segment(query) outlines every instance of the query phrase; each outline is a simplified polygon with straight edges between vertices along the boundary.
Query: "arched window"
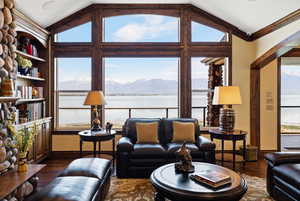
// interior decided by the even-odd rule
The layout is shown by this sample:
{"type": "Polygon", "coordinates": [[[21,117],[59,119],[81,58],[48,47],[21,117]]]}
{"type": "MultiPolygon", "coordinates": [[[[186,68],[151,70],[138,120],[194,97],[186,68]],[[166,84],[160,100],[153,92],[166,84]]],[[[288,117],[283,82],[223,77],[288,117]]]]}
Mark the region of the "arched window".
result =
{"type": "Polygon", "coordinates": [[[134,15],[126,15],[110,17],[106,17],[104,20],[104,41],[107,42],[179,42],[179,29],[178,31],[179,23],[179,18],[160,15],[144,14],[136,14],[134,15]]]}
{"type": "Polygon", "coordinates": [[[65,31],[56,34],[56,38],[55,42],[91,42],[91,22],[87,22],[87,23],[79,25],[65,31]]]}
{"type": "Polygon", "coordinates": [[[192,21],[192,42],[216,42],[227,41],[226,33],[220,31],[211,27],[204,25],[194,21],[192,21]]]}

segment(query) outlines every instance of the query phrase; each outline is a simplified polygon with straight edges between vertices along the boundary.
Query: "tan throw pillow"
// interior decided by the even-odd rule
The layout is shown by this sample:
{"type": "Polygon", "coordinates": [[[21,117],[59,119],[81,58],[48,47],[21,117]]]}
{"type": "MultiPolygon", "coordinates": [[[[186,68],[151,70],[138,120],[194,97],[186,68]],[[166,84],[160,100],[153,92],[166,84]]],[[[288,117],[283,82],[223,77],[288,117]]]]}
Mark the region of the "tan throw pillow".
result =
{"type": "Polygon", "coordinates": [[[172,142],[189,142],[194,143],[195,141],[195,124],[191,122],[182,122],[174,121],[173,124],[173,138],[172,142]]]}
{"type": "Polygon", "coordinates": [[[158,138],[158,122],[154,122],[152,123],[136,123],[137,139],[137,143],[149,143],[154,144],[154,143],[158,144],[159,143],[158,138]]]}

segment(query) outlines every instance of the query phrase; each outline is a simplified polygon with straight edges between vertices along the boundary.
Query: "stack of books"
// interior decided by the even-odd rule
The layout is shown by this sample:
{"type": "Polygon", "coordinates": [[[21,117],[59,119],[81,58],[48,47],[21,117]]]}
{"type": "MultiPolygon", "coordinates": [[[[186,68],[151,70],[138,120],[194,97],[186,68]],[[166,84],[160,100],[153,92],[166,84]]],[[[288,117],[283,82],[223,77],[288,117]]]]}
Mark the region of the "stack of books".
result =
{"type": "Polygon", "coordinates": [[[217,189],[224,187],[231,183],[231,178],[230,176],[220,172],[208,170],[205,171],[197,172],[197,174],[190,175],[190,178],[194,181],[196,182],[212,188],[217,189]]]}
{"type": "Polygon", "coordinates": [[[39,87],[23,86],[19,86],[17,87],[18,93],[18,97],[19,97],[23,99],[41,98],[43,98],[43,87],[39,87]],[[37,95],[35,92],[33,97],[33,94],[33,89],[37,91],[37,95]]]}

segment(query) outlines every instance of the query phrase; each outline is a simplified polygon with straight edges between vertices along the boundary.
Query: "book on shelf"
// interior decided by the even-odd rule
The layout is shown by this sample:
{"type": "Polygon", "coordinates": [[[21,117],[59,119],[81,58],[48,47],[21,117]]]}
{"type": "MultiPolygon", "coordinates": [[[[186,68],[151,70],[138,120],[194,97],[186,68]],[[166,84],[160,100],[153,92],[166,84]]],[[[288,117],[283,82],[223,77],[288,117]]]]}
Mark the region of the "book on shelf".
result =
{"type": "Polygon", "coordinates": [[[19,117],[17,121],[19,123],[24,123],[28,122],[33,121],[44,118],[46,116],[45,105],[45,101],[37,103],[24,104],[19,106],[17,112],[18,110],[18,117],[19,117]]]}
{"type": "Polygon", "coordinates": [[[43,98],[43,87],[39,87],[23,86],[19,86],[17,87],[18,93],[17,91],[18,97],[19,97],[23,99],[28,99],[39,98],[43,98]]]}
{"type": "Polygon", "coordinates": [[[190,178],[195,181],[201,184],[203,184],[213,188],[219,188],[231,183],[231,178],[229,175],[219,172],[211,170],[204,170],[206,171],[202,171],[195,173],[197,174],[190,175],[190,178]]]}

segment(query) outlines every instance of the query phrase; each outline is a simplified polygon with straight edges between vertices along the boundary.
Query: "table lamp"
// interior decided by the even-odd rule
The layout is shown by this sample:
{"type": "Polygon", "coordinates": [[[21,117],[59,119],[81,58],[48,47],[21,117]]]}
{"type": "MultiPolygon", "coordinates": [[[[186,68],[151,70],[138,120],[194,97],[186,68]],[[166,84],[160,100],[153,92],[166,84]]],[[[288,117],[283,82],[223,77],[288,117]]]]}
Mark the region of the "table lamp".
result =
{"type": "Polygon", "coordinates": [[[219,125],[219,129],[223,131],[229,132],[234,130],[235,118],[235,114],[233,109],[228,107],[230,106],[228,105],[238,105],[242,103],[241,99],[240,90],[238,86],[220,86],[215,88],[214,90],[213,105],[223,105],[223,108],[220,109],[219,125]]]}
{"type": "Polygon", "coordinates": [[[87,96],[85,100],[84,105],[90,105],[94,114],[94,118],[92,121],[91,131],[98,131],[102,130],[98,112],[97,107],[97,106],[106,104],[105,103],[105,99],[102,91],[90,91],[87,96]]]}

